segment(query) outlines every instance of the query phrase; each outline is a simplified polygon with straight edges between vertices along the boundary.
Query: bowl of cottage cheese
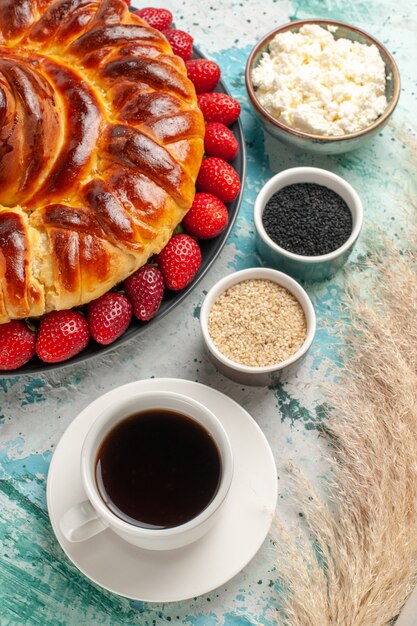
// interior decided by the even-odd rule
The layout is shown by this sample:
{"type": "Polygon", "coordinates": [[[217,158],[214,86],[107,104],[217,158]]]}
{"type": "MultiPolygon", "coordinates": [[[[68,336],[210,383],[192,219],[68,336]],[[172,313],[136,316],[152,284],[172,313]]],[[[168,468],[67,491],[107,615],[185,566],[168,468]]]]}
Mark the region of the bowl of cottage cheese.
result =
{"type": "Polygon", "coordinates": [[[370,35],[350,25],[330,20],[300,20],[282,26],[265,36],[253,49],[248,60],[246,70],[246,84],[250,100],[267,134],[296,148],[324,154],[340,153],[355,149],[381,130],[393,112],[398,101],[400,90],[400,78],[398,69],[392,56],[384,46],[370,35]]]}

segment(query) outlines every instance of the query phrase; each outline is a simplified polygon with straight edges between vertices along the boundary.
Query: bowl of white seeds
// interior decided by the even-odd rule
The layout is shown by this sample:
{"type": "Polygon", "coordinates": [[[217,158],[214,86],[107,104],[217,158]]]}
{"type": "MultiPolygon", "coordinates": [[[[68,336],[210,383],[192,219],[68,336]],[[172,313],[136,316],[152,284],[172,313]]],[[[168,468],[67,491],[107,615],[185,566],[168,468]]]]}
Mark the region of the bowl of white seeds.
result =
{"type": "Polygon", "coordinates": [[[398,102],[400,91],[400,76],[396,63],[387,48],[368,33],[348,24],[331,20],[312,19],[295,21],[275,29],[258,42],[249,56],[246,68],[246,86],[251,103],[267,135],[300,150],[325,154],[334,154],[353,150],[378,133],[388,121],[398,102]]]}
{"type": "Polygon", "coordinates": [[[298,366],[306,355],[314,339],[316,328],[316,319],[314,309],[309,296],[299,283],[289,276],[276,270],[267,268],[251,268],[228,275],[215,284],[205,297],[200,314],[200,320],[203,338],[210,357],[219,371],[236,382],[246,385],[270,385],[280,381],[298,366]]]}

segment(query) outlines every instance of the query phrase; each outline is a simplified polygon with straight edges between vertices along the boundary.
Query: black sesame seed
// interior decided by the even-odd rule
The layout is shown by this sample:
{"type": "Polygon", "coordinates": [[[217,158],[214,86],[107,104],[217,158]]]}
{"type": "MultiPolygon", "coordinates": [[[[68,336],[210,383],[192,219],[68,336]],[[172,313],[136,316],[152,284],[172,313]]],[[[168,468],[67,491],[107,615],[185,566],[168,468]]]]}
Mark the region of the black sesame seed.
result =
{"type": "Polygon", "coordinates": [[[284,187],[274,194],[268,201],[263,212],[262,221],[266,232],[275,243],[285,249],[296,254],[306,256],[316,256],[329,253],[340,247],[350,237],[352,230],[352,215],[346,203],[340,195],[324,186],[313,183],[299,183],[284,187]]]}

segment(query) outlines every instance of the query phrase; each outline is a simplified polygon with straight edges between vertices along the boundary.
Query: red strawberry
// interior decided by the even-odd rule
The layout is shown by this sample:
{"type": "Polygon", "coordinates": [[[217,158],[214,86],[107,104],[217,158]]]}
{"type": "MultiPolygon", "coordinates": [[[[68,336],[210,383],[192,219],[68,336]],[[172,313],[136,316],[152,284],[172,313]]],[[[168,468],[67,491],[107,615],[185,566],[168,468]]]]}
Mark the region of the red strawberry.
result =
{"type": "Polygon", "coordinates": [[[238,142],[232,132],[224,124],[217,122],[210,122],[206,125],[206,129],[204,141],[205,154],[210,157],[218,157],[223,159],[228,162],[233,161],[239,150],[238,142]]]}
{"type": "Polygon", "coordinates": [[[14,320],[7,323],[0,325],[0,370],[10,370],[19,368],[29,361],[35,355],[35,348],[36,336],[35,332],[28,327],[27,324],[21,321],[14,320]]]}
{"type": "Polygon", "coordinates": [[[196,193],[194,200],[193,205],[181,223],[190,234],[202,239],[209,239],[218,236],[226,227],[228,223],[228,213],[227,208],[224,203],[215,196],[207,193],[196,193]]]}
{"type": "Polygon", "coordinates": [[[180,56],[184,61],[188,61],[192,58],[193,50],[192,48],[193,44],[193,38],[189,34],[184,31],[175,29],[170,29],[162,31],[167,39],[170,44],[174,54],[180,56]]]}
{"type": "Polygon", "coordinates": [[[133,12],[145,21],[152,27],[160,31],[167,29],[169,29],[172,23],[173,17],[172,13],[166,9],[162,8],[147,7],[133,12]]]}
{"type": "Polygon", "coordinates": [[[241,108],[238,102],[229,95],[222,93],[212,92],[214,93],[203,93],[198,95],[198,103],[206,122],[219,122],[228,126],[234,122],[239,117],[241,108]]]}
{"type": "Polygon", "coordinates": [[[186,65],[188,77],[193,83],[197,93],[209,92],[215,89],[219,81],[221,72],[219,67],[215,62],[204,59],[195,59],[186,62],[186,65]]]}
{"type": "Polygon", "coordinates": [[[36,352],[41,360],[51,363],[64,361],[74,356],[83,350],[88,343],[90,335],[88,325],[86,319],[78,312],[71,310],[64,310],[60,311],[53,311],[47,314],[42,320],[39,327],[36,344],[36,352]]]}
{"type": "Polygon", "coordinates": [[[241,187],[239,178],[237,173],[232,166],[222,159],[215,157],[211,157],[203,160],[196,182],[198,190],[212,194],[216,196],[226,203],[230,202],[236,198],[239,193],[241,187]]]}
{"type": "Polygon", "coordinates": [[[127,295],[132,303],[135,316],[142,321],[147,321],[154,317],[160,306],[164,293],[164,283],[162,275],[157,267],[148,264],[143,266],[124,281],[124,288],[127,295]]]}
{"type": "Polygon", "coordinates": [[[199,269],[201,262],[201,251],[196,241],[191,236],[184,234],[179,234],[173,236],[165,247],[159,254],[157,258],[158,265],[162,273],[165,284],[170,290],[178,290],[182,289],[190,283],[199,269]]]}
{"type": "Polygon", "coordinates": [[[132,315],[132,306],[129,300],[123,294],[112,292],[107,292],[102,296],[95,300],[89,303],[87,310],[87,320],[92,337],[100,344],[107,345],[113,342],[125,332],[130,323],[132,315]]]}

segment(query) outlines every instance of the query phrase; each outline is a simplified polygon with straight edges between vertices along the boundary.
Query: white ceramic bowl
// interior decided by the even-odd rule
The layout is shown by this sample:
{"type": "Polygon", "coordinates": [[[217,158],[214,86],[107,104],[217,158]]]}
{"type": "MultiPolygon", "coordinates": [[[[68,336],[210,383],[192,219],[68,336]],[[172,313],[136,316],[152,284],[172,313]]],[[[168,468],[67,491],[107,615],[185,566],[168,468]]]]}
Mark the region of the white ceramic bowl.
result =
{"type": "Polygon", "coordinates": [[[334,20],[320,19],[295,20],[280,26],[266,35],[254,47],[247,61],[245,81],[250,101],[254,111],[264,130],[270,137],[281,142],[272,142],[271,149],[278,153],[282,150],[282,142],[297,150],[321,154],[338,154],[359,148],[379,133],[389,120],[398,102],[401,87],[399,70],[393,57],[384,45],[368,33],[348,24],[334,20]],[[342,38],[377,47],[385,65],[387,106],[383,114],[367,127],[353,133],[337,136],[322,136],[300,131],[288,126],[275,118],[260,104],[256,95],[256,90],[252,83],[252,72],[257,65],[264,52],[268,51],[271,40],[278,34],[286,32],[296,32],[305,24],[315,24],[327,29],[328,25],[335,29],[334,35],[336,39],[342,38]]]}
{"type": "Polygon", "coordinates": [[[322,280],[328,278],[345,264],[361,231],[363,220],[363,210],[361,201],[359,196],[353,187],[341,177],[329,171],[312,167],[298,167],[285,170],[272,177],[264,186],[259,193],[255,202],[254,215],[256,246],[260,255],[267,264],[291,275],[298,279],[310,281],[322,280]],[[266,232],[262,222],[262,215],[268,201],[280,188],[297,183],[314,183],[327,187],[341,196],[346,203],[352,215],[352,231],[350,236],[344,244],[332,252],[324,255],[312,256],[298,255],[283,248],[274,242],[266,232]]]}
{"type": "Polygon", "coordinates": [[[267,386],[279,382],[285,376],[289,375],[305,356],[311,345],[315,335],[316,327],[316,315],[311,301],[305,290],[291,277],[281,272],[267,268],[251,268],[228,275],[216,283],[207,294],[202,306],[200,316],[201,329],[206,347],[212,360],[220,372],[231,379],[244,385],[267,386]],[[285,288],[294,295],[302,307],[305,315],[307,326],[307,332],[305,340],[301,347],[291,357],[280,363],[263,367],[253,367],[240,364],[226,357],[217,347],[209,334],[208,321],[210,311],[214,303],[221,294],[231,287],[241,282],[253,279],[270,280],[285,288]]]}

